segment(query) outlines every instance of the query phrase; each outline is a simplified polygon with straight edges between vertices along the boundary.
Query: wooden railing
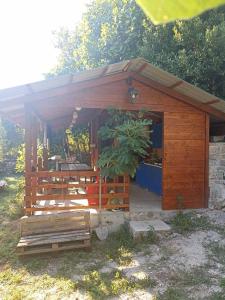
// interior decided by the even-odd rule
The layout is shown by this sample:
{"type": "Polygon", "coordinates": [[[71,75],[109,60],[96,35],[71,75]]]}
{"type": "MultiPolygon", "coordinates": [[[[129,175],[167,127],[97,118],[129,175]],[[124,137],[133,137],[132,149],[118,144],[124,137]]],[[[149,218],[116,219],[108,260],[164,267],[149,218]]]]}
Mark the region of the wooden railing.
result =
{"type": "MultiPolygon", "coordinates": [[[[36,211],[68,210],[88,208],[99,208],[99,172],[95,171],[40,171],[36,172],[31,172],[25,176],[29,178],[25,191],[25,209],[27,213],[32,213],[36,211]]],[[[102,178],[101,190],[102,198],[102,209],[122,209],[129,210],[129,176],[117,176],[113,180],[102,178]]]]}

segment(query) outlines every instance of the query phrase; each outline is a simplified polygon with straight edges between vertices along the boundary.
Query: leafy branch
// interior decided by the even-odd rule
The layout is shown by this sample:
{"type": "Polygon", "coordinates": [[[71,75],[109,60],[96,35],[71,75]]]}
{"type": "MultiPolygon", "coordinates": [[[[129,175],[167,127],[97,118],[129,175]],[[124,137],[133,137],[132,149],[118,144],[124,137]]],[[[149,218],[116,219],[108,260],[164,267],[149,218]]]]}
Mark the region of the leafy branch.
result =
{"type": "Polygon", "coordinates": [[[149,125],[151,124],[151,120],[143,118],[144,112],[133,113],[129,112],[125,112],[118,110],[108,110],[109,116],[106,124],[100,128],[98,133],[101,141],[105,145],[101,150],[100,156],[98,162],[98,166],[102,171],[102,175],[112,177],[119,175],[128,174],[133,177],[134,176],[139,163],[139,159],[145,157],[147,154],[147,150],[150,144],[150,134],[149,125]]]}

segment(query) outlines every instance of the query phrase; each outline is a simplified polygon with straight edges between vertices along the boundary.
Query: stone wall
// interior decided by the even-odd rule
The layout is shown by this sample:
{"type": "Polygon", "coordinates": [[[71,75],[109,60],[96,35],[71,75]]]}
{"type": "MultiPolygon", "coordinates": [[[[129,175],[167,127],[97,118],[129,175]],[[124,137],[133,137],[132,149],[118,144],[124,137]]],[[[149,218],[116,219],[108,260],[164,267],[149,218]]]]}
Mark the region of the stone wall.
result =
{"type": "Polygon", "coordinates": [[[225,143],[210,143],[209,146],[209,183],[210,191],[209,204],[209,208],[214,208],[218,209],[225,208],[225,143]]]}

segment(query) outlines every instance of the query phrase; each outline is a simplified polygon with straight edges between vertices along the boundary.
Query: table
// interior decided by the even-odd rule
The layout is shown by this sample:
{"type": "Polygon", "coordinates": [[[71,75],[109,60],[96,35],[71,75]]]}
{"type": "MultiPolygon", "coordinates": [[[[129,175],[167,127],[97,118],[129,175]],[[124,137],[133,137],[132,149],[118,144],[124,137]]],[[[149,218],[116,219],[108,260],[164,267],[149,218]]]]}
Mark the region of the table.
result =
{"type": "Polygon", "coordinates": [[[60,163],[60,167],[61,171],[75,171],[86,170],[90,170],[88,171],[92,170],[92,168],[86,164],[84,163],[78,163],[70,162],[72,163],[68,162],[62,162],[64,163],[60,163]]]}

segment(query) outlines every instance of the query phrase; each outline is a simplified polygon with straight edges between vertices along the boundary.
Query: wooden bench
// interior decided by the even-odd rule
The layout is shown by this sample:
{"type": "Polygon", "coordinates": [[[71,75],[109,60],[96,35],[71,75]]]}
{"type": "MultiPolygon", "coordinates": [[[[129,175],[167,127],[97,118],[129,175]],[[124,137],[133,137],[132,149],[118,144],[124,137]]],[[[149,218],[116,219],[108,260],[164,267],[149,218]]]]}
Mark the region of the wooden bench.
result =
{"type": "Polygon", "coordinates": [[[81,210],[74,212],[68,212],[48,215],[30,216],[25,216],[21,218],[21,238],[17,246],[17,251],[18,255],[23,255],[49,252],[80,248],[90,248],[91,245],[90,240],[91,235],[90,232],[90,211],[81,210]]]}

